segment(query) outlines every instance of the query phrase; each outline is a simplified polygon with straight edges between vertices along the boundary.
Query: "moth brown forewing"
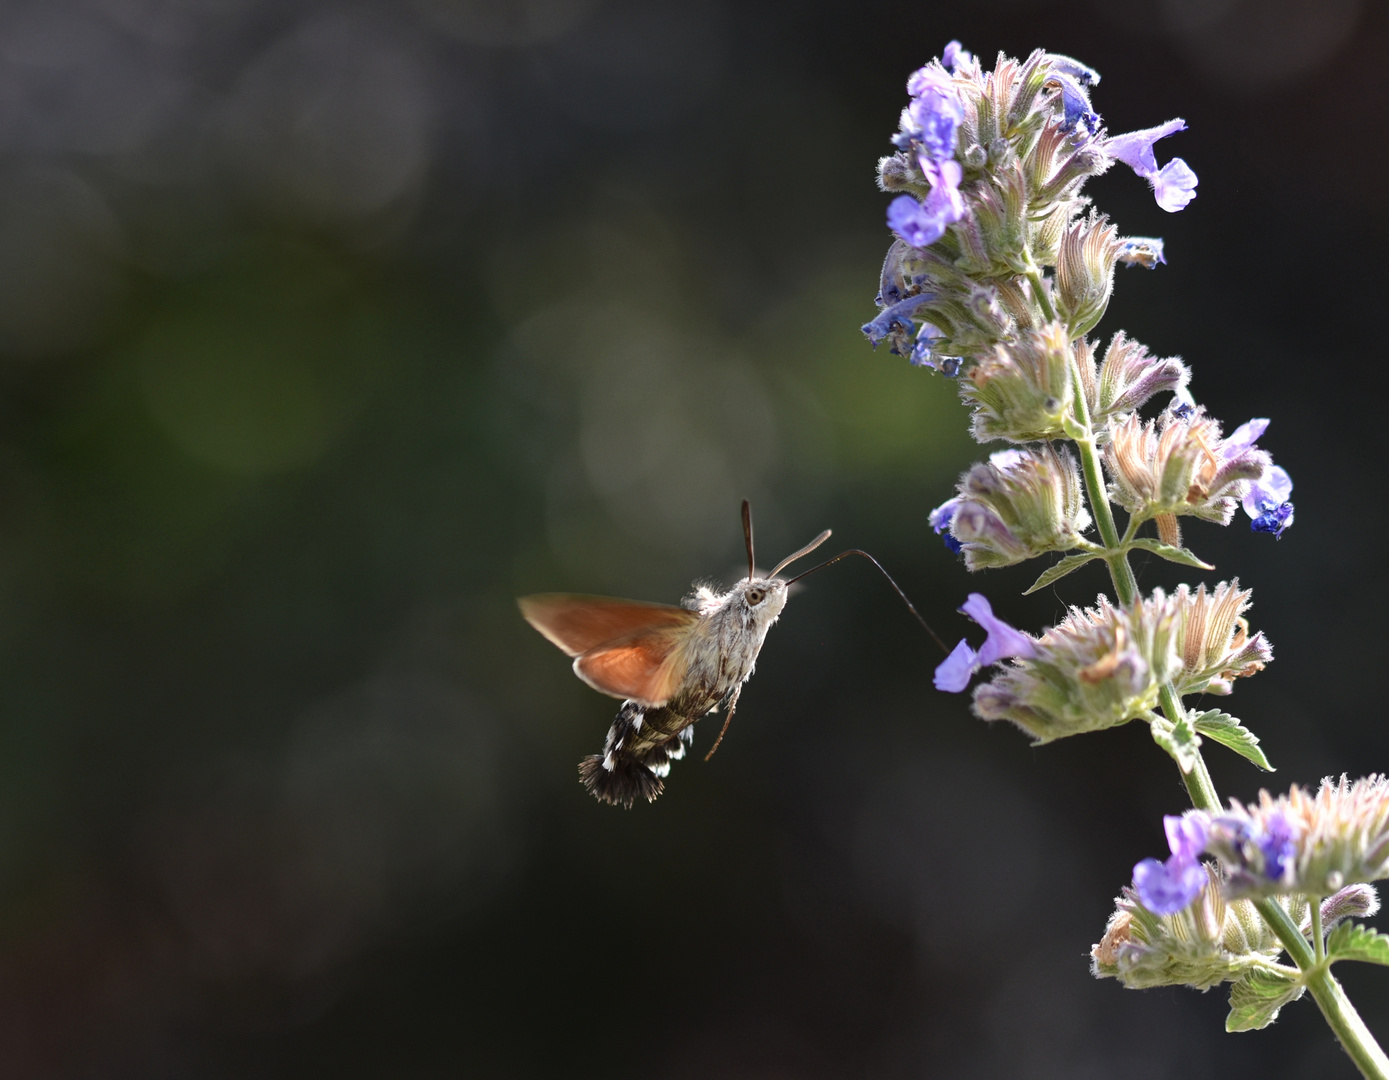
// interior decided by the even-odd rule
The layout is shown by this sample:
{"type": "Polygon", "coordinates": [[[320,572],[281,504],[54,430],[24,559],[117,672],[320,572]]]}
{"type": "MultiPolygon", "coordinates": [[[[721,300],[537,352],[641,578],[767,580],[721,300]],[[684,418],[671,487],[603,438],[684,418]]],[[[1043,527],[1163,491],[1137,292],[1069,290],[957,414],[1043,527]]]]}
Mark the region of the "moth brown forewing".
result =
{"type": "MultiPolygon", "coordinates": [[[[603,753],[587,757],[578,765],[582,783],[600,801],[629,808],[639,796],[651,802],[661,793],[672,761],[682,758],[693,739],[693,723],[727,700],[726,721],[708,756],[717,748],[727,730],[744,683],[750,677],[767,632],[785,606],[791,583],[852,553],[877,561],[859,550],[847,551],[787,581],[775,576],[788,565],[813,551],[832,535],[828,529],[759,578],[756,572],[750,504],[743,500],[742,517],[749,575],[723,594],[701,585],[681,606],[563,593],[534,594],[517,600],[522,614],[540,633],[574,659],[574,671],[588,686],[624,701],[606,737],[603,753]]],[[[893,587],[920,621],[920,616],[893,581],[893,587]]]]}

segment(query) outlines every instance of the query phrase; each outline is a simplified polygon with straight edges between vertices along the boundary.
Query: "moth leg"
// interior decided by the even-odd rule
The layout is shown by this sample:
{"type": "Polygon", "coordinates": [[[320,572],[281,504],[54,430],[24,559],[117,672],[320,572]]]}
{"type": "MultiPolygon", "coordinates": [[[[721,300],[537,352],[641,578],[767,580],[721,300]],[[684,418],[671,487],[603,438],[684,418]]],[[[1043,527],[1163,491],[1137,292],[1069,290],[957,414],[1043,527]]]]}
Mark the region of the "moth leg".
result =
{"type": "Polygon", "coordinates": [[[732,693],[728,703],[725,721],[717,738],[704,760],[709,761],[720,744],[730,725],[744,683],[739,683],[732,693]]]}

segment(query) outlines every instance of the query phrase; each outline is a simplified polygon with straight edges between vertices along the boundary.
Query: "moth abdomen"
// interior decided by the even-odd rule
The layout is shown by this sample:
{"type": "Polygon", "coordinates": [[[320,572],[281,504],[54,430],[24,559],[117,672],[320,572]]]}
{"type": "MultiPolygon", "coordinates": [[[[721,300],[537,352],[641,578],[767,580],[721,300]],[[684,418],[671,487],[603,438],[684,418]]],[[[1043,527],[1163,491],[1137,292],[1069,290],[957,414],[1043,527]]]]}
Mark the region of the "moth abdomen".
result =
{"type": "Polygon", "coordinates": [[[586,757],[579,764],[581,782],[600,801],[629,808],[640,797],[652,802],[663,790],[663,778],[668,774],[671,762],[683,758],[693,736],[691,724],[667,709],[646,709],[636,702],[630,700],[623,703],[607,734],[603,754],[586,757]]]}

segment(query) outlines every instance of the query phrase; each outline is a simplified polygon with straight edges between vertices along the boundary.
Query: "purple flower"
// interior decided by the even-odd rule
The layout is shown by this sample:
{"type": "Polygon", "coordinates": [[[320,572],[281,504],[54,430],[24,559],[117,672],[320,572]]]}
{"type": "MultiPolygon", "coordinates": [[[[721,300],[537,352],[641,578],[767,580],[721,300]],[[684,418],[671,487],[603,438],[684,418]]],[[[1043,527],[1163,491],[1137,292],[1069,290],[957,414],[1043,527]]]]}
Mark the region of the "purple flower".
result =
{"type": "Polygon", "coordinates": [[[1208,880],[1206,871],[1200,862],[1179,862],[1173,858],[1163,863],[1151,857],[1136,864],[1133,870],[1134,887],[1140,901],[1146,909],[1158,915],[1172,915],[1184,909],[1194,901],[1208,880]]]}
{"type": "Polygon", "coordinates": [[[955,184],[936,183],[924,203],[909,195],[898,196],[888,207],[887,222],[890,229],[907,244],[918,249],[925,249],[941,238],[949,225],[963,217],[964,207],[957,188],[960,171],[959,164],[952,161],[943,164],[953,166],[953,170],[942,170],[945,178],[954,177],[955,184]]]}
{"type": "Polygon", "coordinates": [[[973,674],[980,667],[976,653],[968,644],[966,640],[962,639],[943,662],[936,669],[933,680],[936,688],[944,692],[958,693],[965,690],[973,674]]]}
{"type": "Polygon", "coordinates": [[[959,555],[962,549],[961,542],[948,531],[953,521],[956,512],[961,503],[961,499],[957,496],[949,500],[931,511],[928,517],[928,522],[937,534],[941,535],[946,547],[953,553],[959,555]]]}
{"type": "Polygon", "coordinates": [[[945,335],[931,323],[923,322],[917,333],[916,341],[908,361],[915,366],[922,366],[934,369],[938,366],[934,359],[934,347],[939,341],[944,339],[945,335]]]}
{"type": "Polygon", "coordinates": [[[1273,533],[1277,539],[1294,522],[1294,506],[1287,498],[1293,486],[1290,476],[1280,467],[1270,464],[1259,479],[1252,482],[1241,504],[1251,519],[1251,530],[1273,533]]]}
{"type": "Polygon", "coordinates": [[[1063,110],[1062,130],[1068,132],[1076,132],[1085,137],[1094,136],[1101,128],[1101,117],[1092,110],[1090,101],[1082,83],[1070,73],[1053,68],[1048,77],[1060,86],[1063,110]]]}
{"type": "Polygon", "coordinates": [[[869,339],[874,348],[893,333],[894,329],[904,329],[909,333],[914,331],[915,327],[912,317],[917,309],[936,298],[934,293],[922,293],[893,303],[886,307],[872,320],[861,327],[862,331],[869,339]]]}
{"type": "Polygon", "coordinates": [[[1265,418],[1255,418],[1243,424],[1221,442],[1221,453],[1223,458],[1232,458],[1256,447],[1257,441],[1264,433],[1272,421],[1265,418]]]}
{"type": "Polygon", "coordinates": [[[1032,658],[1035,654],[1034,643],[1030,637],[994,616],[988,599],[981,594],[971,593],[959,610],[970,617],[987,631],[988,636],[978,655],[980,666],[987,666],[1008,657],[1032,658]]]}
{"type": "Polygon", "coordinates": [[[1159,915],[1171,915],[1185,908],[1195,899],[1207,881],[1207,874],[1199,859],[1205,848],[1209,832],[1209,821],[1203,813],[1193,812],[1183,815],[1168,815],[1164,817],[1164,827],[1172,855],[1163,863],[1150,857],[1135,865],[1133,872],[1134,887],[1140,901],[1149,911],[1159,915]]]}
{"type": "Polygon", "coordinates": [[[942,65],[954,71],[962,64],[967,64],[973,61],[973,56],[963,48],[960,42],[953,39],[945,48],[942,53],[941,60],[942,65]]]}
{"type": "Polygon", "coordinates": [[[1193,170],[1180,158],[1173,158],[1151,179],[1157,204],[1167,212],[1176,212],[1184,208],[1195,198],[1198,179],[1193,170]]]}
{"type": "Polygon", "coordinates": [[[953,89],[933,84],[927,87],[922,95],[913,99],[904,112],[901,132],[893,140],[903,148],[912,143],[920,144],[919,155],[937,163],[954,157],[956,131],[963,118],[963,109],[953,89]]]}
{"type": "Polygon", "coordinates": [[[1272,881],[1282,881],[1296,854],[1296,838],[1294,828],[1281,813],[1273,813],[1267,820],[1264,834],[1255,841],[1264,857],[1264,873],[1272,881]]]}
{"type": "Polygon", "coordinates": [[[1194,197],[1198,180],[1195,174],[1181,158],[1175,158],[1159,170],[1153,148],[1155,141],[1186,129],[1185,121],[1178,118],[1159,126],[1109,138],[1104,142],[1105,149],[1112,157],[1127,164],[1140,176],[1148,180],[1153,187],[1158,206],[1169,212],[1175,212],[1186,206],[1194,197]]]}
{"type": "MultiPolygon", "coordinates": [[[[1032,639],[995,616],[987,599],[982,594],[972,593],[959,610],[968,615],[987,631],[987,639],[977,653],[963,639],[936,670],[934,681],[937,689],[949,692],[961,692],[967,687],[970,677],[978,670],[1008,657],[1032,658],[1035,654],[1035,646],[1032,639]]],[[[933,512],[933,518],[948,507],[948,502],[933,512]]]]}
{"type": "Polygon", "coordinates": [[[1164,815],[1164,828],[1173,857],[1188,861],[1196,860],[1204,851],[1209,835],[1209,821],[1203,814],[1191,813],[1182,815],[1164,815]]]}
{"type": "MultiPolygon", "coordinates": [[[[1242,502],[1243,508],[1251,519],[1251,530],[1273,533],[1277,539],[1293,523],[1294,507],[1287,499],[1293,487],[1289,474],[1279,466],[1266,464],[1261,476],[1251,482],[1242,502]]],[[[1221,443],[1221,457],[1226,460],[1248,453],[1256,449],[1256,442],[1269,426],[1270,420],[1259,418],[1242,425],[1221,443]]]]}

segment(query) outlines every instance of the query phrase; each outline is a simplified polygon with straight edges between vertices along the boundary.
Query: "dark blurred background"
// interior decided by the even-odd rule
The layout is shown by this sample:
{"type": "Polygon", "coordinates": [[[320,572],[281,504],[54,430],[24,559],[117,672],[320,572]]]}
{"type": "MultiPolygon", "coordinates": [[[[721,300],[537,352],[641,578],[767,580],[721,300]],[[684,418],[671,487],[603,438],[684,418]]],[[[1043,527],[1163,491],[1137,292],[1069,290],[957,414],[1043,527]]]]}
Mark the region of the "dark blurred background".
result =
{"type": "MultiPolygon", "coordinates": [[[[1038,565],[971,579],[925,524],[977,448],[951,386],[862,340],[888,235],[874,178],[913,70],[955,37],[984,58],[1046,46],[1101,70],[1095,104],[1114,133],[1185,116],[1192,130],[1158,145],[1200,174],[1199,198],[1173,216],[1122,166],[1089,189],[1126,233],[1166,237],[1169,266],[1121,272],[1102,337],[1119,327],[1195,367],[1195,394],[1228,424],[1270,415],[1266,445],[1297,480],[1298,524],[1284,539],[1190,524],[1188,543],[1249,586],[1279,660],[1221,704],[1253,726],[1280,772],[1271,779],[1214,745],[1209,758],[1223,795],[1389,766],[1382,684],[1385,506],[1364,489],[1382,470],[1389,16],[1357,0],[740,4],[722,0],[422,0],[379,5],[248,0],[5,0],[0,7],[0,1067],[4,1077],[478,1077],[745,1078],[1354,1076],[1308,1001],[1261,1034],[1224,1035],[1224,992],[1130,991],[1089,977],[1087,957],[1135,860],[1165,853],[1160,816],[1187,805],[1174,769],[1139,725],[1038,749],[930,687],[939,652],[869,566],[853,560],[809,581],[771,636],[721,753],[705,765],[711,720],[657,802],[625,812],[596,804],[577,784],[575,762],[599,748],[613,712],[516,613],[516,594],[567,589],[675,602],[696,579],[740,574],[739,499],[753,499],[764,566],[823,529],[878,556],[947,639],[978,632],[953,610],[975,588],[1034,633],[1106,584],[1096,568],[1024,601],[1038,565]]],[[[1372,1028],[1389,1037],[1389,972],[1347,969],[1344,977],[1372,1028]]],[[[1146,587],[1182,580],[1167,564],[1145,563],[1146,587]]]]}

